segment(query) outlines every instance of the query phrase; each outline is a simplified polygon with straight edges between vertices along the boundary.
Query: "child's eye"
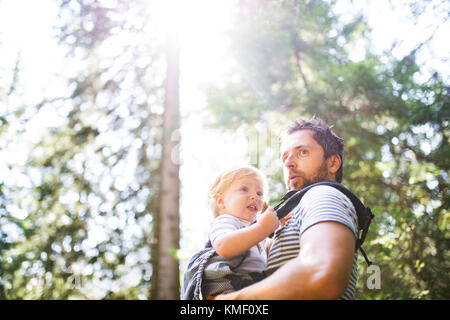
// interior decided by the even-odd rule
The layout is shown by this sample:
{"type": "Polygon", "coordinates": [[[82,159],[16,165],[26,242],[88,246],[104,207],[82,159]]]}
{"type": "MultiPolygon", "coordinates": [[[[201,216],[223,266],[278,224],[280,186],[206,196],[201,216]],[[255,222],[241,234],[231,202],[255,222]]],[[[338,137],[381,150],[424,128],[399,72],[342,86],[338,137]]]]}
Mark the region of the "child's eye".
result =
{"type": "Polygon", "coordinates": [[[263,193],[261,192],[257,192],[257,195],[261,197],[263,196],[263,193]]]}
{"type": "Polygon", "coordinates": [[[248,188],[246,187],[242,187],[241,190],[244,191],[248,191],[248,188]]]}

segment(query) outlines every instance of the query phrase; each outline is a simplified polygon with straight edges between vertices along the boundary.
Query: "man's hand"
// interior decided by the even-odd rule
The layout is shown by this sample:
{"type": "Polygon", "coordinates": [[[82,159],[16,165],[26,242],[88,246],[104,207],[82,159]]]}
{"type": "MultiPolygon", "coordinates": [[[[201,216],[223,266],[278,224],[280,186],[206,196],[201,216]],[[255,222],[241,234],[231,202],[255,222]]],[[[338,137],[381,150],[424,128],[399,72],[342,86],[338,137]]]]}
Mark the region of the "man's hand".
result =
{"type": "Polygon", "coordinates": [[[206,297],[206,300],[235,300],[237,299],[235,291],[230,293],[224,294],[220,294],[216,296],[210,296],[206,297]]]}

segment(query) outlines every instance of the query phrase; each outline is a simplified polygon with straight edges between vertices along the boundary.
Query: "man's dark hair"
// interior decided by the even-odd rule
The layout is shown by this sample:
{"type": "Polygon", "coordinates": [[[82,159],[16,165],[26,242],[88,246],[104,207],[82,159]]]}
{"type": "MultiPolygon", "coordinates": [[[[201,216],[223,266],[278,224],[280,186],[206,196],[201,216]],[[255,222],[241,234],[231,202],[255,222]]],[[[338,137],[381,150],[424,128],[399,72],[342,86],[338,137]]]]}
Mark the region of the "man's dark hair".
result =
{"type": "Polygon", "coordinates": [[[337,172],[335,176],[337,182],[341,182],[343,174],[343,156],[344,140],[336,135],[326,123],[322,119],[314,117],[308,120],[304,119],[299,119],[295,120],[290,124],[286,128],[281,137],[292,134],[297,131],[302,130],[309,130],[313,131],[313,138],[321,145],[324,150],[324,156],[326,160],[331,156],[336,154],[340,156],[341,160],[341,165],[337,172]]]}

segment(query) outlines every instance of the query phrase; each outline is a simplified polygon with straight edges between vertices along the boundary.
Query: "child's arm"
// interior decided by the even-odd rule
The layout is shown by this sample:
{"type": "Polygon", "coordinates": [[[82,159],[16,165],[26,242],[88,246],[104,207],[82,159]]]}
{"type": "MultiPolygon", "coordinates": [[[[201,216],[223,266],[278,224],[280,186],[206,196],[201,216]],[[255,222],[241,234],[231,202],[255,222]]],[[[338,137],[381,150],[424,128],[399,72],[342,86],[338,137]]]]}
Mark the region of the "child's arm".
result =
{"type": "Polygon", "coordinates": [[[273,208],[269,208],[262,214],[258,217],[256,223],[249,226],[217,237],[212,244],[217,253],[224,258],[231,258],[241,254],[267,237],[269,235],[278,227],[279,221],[273,208]]]}

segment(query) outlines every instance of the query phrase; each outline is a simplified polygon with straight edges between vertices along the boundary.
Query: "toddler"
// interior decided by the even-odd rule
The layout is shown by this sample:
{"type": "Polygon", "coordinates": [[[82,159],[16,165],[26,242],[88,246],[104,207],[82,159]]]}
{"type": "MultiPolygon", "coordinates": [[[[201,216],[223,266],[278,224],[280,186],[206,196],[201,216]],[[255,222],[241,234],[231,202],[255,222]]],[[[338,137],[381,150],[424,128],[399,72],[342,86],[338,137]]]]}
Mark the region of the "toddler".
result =
{"type": "MultiPolygon", "coordinates": [[[[268,187],[265,176],[257,169],[251,166],[245,166],[225,172],[217,177],[210,189],[209,196],[210,205],[215,217],[209,233],[209,240],[206,247],[191,258],[184,278],[182,294],[182,299],[202,299],[202,297],[211,296],[236,290],[262,279],[267,260],[267,253],[272,241],[266,238],[277,229],[280,223],[273,208],[269,207],[265,211],[268,187]]],[[[289,215],[280,222],[284,224],[290,219],[289,215]]]]}

